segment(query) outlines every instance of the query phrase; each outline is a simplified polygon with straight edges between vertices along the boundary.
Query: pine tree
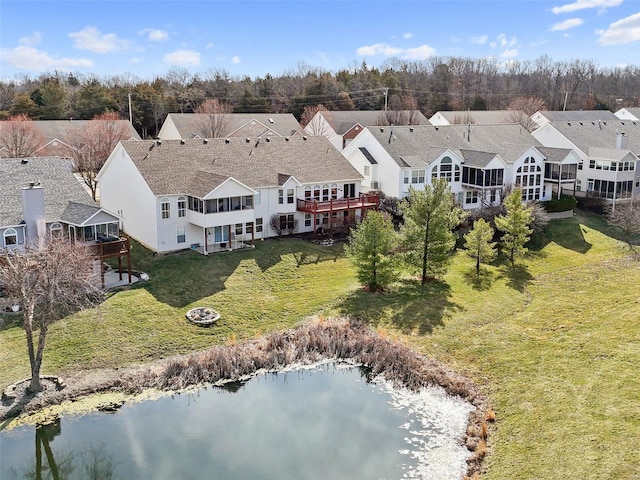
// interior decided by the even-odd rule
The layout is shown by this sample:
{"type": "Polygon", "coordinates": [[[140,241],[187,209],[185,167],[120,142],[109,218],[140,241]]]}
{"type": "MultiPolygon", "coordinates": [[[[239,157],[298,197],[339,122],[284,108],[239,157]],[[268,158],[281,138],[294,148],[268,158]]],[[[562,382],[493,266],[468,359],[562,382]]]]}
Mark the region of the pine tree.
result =
{"type": "Polygon", "coordinates": [[[512,266],[514,265],[516,256],[525,254],[528,250],[525,246],[529,240],[532,230],[529,226],[533,220],[532,209],[522,204],[522,189],[516,188],[506,197],[504,203],[506,210],[506,214],[495,217],[496,228],[505,233],[501,238],[503,251],[507,253],[512,266]]]}
{"type": "Polygon", "coordinates": [[[467,253],[470,257],[476,260],[476,273],[479,278],[480,272],[480,267],[481,263],[488,263],[495,259],[497,253],[495,249],[496,243],[491,241],[494,235],[494,230],[484,219],[480,218],[474,222],[473,229],[464,236],[467,253]]]}
{"type": "Polygon", "coordinates": [[[401,209],[404,214],[405,221],[402,232],[402,236],[406,263],[412,269],[421,271],[421,283],[424,284],[428,278],[435,278],[445,273],[452,257],[452,251],[455,247],[456,237],[453,231],[465,218],[465,212],[460,208],[454,205],[448,182],[443,179],[434,180],[433,185],[425,185],[424,190],[417,190],[410,188],[409,196],[401,202],[401,209]]]}
{"type": "Polygon", "coordinates": [[[397,243],[397,236],[389,216],[381,212],[371,210],[356,228],[352,230],[346,248],[347,254],[357,270],[356,274],[359,281],[368,287],[370,291],[377,291],[383,289],[395,279],[395,262],[392,252],[397,243]]]}

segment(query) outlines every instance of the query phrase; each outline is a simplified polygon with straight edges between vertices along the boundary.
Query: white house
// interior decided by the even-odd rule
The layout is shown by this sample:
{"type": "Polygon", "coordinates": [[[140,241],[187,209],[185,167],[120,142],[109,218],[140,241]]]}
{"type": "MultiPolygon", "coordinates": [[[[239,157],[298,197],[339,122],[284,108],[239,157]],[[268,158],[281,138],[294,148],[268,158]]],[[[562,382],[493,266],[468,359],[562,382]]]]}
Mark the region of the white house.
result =
{"type": "Polygon", "coordinates": [[[360,133],[367,126],[394,125],[428,125],[430,121],[418,110],[390,110],[386,111],[319,111],[305,127],[304,131],[310,135],[327,137],[339,152],[360,133]]]}
{"type": "Polygon", "coordinates": [[[158,138],[162,140],[201,139],[211,135],[206,135],[207,127],[207,122],[215,122],[217,130],[220,130],[220,137],[245,137],[260,138],[268,136],[288,137],[302,133],[302,127],[292,114],[260,113],[225,113],[221,114],[191,113],[168,113],[158,134],[158,138]]]}
{"type": "Polygon", "coordinates": [[[377,206],[377,195],[360,195],[361,176],[325,138],[298,135],[293,137],[239,138],[128,142],[121,142],[113,152],[98,175],[101,192],[101,205],[121,215],[124,231],[157,253],[192,248],[206,254],[219,251],[249,247],[255,240],[285,233],[304,233],[341,226],[352,221],[365,210],[377,206]]]}
{"type": "Polygon", "coordinates": [[[616,119],[615,120],[582,122],[568,121],[548,123],[531,133],[544,146],[574,149],[582,161],[577,173],[577,195],[603,198],[611,202],[640,194],[639,153],[640,155],[640,122],[616,119]]]}
{"type": "Polygon", "coordinates": [[[30,243],[35,243],[48,234],[69,236],[72,240],[96,241],[119,238],[118,219],[116,215],[98,206],[75,177],[70,162],[56,157],[35,157],[22,159],[8,158],[0,160],[0,249],[9,249],[20,248],[30,243]]]}
{"type": "Polygon", "coordinates": [[[433,179],[442,178],[447,180],[458,203],[467,210],[499,205],[504,188],[509,185],[521,187],[523,191],[523,200],[549,200],[559,187],[573,189],[579,158],[569,149],[542,149],[540,143],[522,126],[515,124],[499,124],[495,125],[472,125],[368,127],[341,152],[363,176],[363,189],[379,190],[392,197],[403,198],[409,194],[409,187],[421,189],[433,179]],[[556,170],[546,165],[557,165],[556,170]]]}

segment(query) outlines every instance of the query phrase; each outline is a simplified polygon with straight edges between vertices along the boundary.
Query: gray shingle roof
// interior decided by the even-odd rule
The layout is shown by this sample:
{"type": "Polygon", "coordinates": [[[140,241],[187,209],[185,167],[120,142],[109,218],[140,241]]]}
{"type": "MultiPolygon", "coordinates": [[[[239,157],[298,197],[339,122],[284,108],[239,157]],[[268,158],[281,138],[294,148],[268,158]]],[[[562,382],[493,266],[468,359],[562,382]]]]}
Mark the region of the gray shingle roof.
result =
{"type": "Polygon", "coordinates": [[[630,150],[623,149],[611,148],[590,147],[588,150],[588,154],[590,159],[597,159],[617,161],[622,161],[625,157],[631,153],[630,150]]]}
{"type": "Polygon", "coordinates": [[[62,220],[63,214],[71,201],[84,205],[97,207],[85,189],[73,175],[71,165],[68,161],[55,157],[35,157],[26,159],[16,159],[8,158],[0,160],[0,225],[16,225],[23,221],[22,200],[21,188],[32,182],[39,182],[43,188],[45,203],[45,210],[46,220],[49,222],[62,220]]]}
{"type": "Polygon", "coordinates": [[[580,110],[578,111],[540,111],[539,113],[543,115],[550,122],[564,122],[568,121],[575,122],[584,121],[582,122],[601,121],[610,121],[618,120],[614,113],[608,110],[580,110]]]}
{"type": "MultiPolygon", "coordinates": [[[[292,114],[258,113],[230,113],[224,114],[225,130],[225,136],[233,136],[238,129],[242,128],[241,136],[259,137],[265,135],[270,130],[281,136],[290,136],[297,132],[301,132],[302,128],[298,122],[292,114]]],[[[184,139],[203,138],[200,118],[204,117],[208,114],[203,114],[189,113],[185,114],[177,113],[171,113],[167,115],[167,119],[170,117],[182,138],[184,139]]]]}
{"type": "Polygon", "coordinates": [[[283,178],[293,176],[301,183],[332,182],[348,180],[356,181],[363,179],[355,168],[337,151],[326,137],[318,136],[304,137],[297,135],[291,138],[273,137],[259,140],[254,138],[247,142],[245,138],[216,139],[209,139],[206,144],[202,140],[164,141],[159,145],[153,141],[126,141],[121,143],[155,195],[168,195],[187,194],[202,197],[228,178],[232,177],[253,189],[280,186],[283,178]]]}
{"type": "MultiPolygon", "coordinates": [[[[33,122],[34,126],[40,133],[46,137],[47,141],[55,139],[65,140],[72,132],[76,132],[86,127],[88,123],[94,120],[40,120],[33,122]]],[[[118,123],[126,124],[132,139],[140,139],[139,135],[128,120],[119,120],[118,123]]]]}
{"type": "Polygon", "coordinates": [[[411,120],[411,124],[416,125],[430,125],[429,120],[418,110],[406,110],[402,111],[327,111],[321,112],[325,119],[337,134],[342,135],[352,128],[354,125],[358,124],[364,127],[368,126],[383,125],[389,124],[386,113],[392,118],[396,115],[400,115],[407,120],[411,120]]]}
{"type": "Polygon", "coordinates": [[[517,112],[512,110],[476,110],[472,111],[441,111],[437,112],[445,118],[450,124],[465,124],[469,123],[476,124],[516,123],[518,122],[517,112]]]}
{"type": "Polygon", "coordinates": [[[570,154],[572,150],[563,148],[547,147],[540,146],[536,148],[545,156],[547,162],[554,163],[560,163],[570,154]]]}
{"type": "Polygon", "coordinates": [[[579,148],[582,152],[587,153],[590,147],[609,148],[615,149],[617,145],[617,137],[618,133],[624,133],[627,138],[627,148],[636,154],[640,154],[640,122],[634,122],[627,120],[620,120],[616,116],[614,120],[587,122],[582,124],[575,122],[553,122],[552,126],[579,148]]]}
{"type": "Polygon", "coordinates": [[[394,160],[402,167],[408,157],[412,157],[427,165],[448,149],[463,157],[461,150],[490,153],[499,156],[508,163],[512,163],[529,148],[541,144],[523,127],[516,124],[491,124],[489,125],[473,125],[419,126],[369,127],[370,132],[380,143],[394,160]]]}
{"type": "Polygon", "coordinates": [[[70,201],[62,213],[60,219],[61,220],[66,223],[76,225],[81,225],[88,219],[100,211],[100,207],[97,205],[92,205],[70,201]]]}
{"type": "Polygon", "coordinates": [[[464,160],[464,164],[467,166],[478,167],[482,168],[487,166],[488,163],[496,157],[495,153],[473,151],[461,149],[460,151],[464,160]]]}

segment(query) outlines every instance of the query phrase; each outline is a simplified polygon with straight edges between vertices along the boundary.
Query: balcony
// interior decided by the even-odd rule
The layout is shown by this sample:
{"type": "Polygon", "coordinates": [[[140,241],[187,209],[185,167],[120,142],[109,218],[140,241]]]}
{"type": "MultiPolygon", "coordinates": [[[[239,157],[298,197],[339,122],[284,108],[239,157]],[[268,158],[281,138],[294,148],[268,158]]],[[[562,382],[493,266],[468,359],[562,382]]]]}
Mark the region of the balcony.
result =
{"type": "Polygon", "coordinates": [[[326,200],[327,201],[313,200],[297,199],[297,210],[303,212],[316,214],[321,213],[327,213],[339,211],[345,211],[361,209],[368,209],[377,208],[379,203],[379,195],[369,193],[362,194],[358,197],[326,200]]]}

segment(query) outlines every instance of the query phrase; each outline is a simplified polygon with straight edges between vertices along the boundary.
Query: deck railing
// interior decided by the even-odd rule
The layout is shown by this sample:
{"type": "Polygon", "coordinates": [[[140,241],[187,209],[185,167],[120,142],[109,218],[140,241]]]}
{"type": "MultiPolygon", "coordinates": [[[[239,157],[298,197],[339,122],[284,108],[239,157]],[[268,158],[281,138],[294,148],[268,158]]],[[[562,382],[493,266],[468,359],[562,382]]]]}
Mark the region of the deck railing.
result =
{"type": "Polygon", "coordinates": [[[351,210],[362,208],[370,208],[377,207],[379,203],[379,194],[362,194],[357,197],[325,200],[327,201],[315,200],[297,199],[297,210],[312,213],[351,210]]]}

